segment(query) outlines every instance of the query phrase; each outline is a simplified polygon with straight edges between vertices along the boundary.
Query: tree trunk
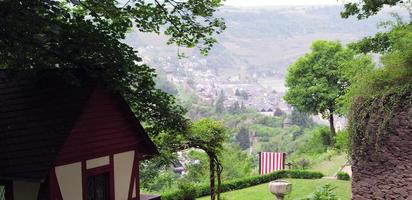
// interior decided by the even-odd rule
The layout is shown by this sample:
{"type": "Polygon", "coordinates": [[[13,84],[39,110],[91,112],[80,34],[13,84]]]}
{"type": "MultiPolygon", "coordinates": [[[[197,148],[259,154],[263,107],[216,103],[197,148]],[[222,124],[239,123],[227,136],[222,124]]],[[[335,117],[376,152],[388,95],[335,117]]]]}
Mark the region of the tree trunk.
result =
{"type": "Polygon", "coordinates": [[[331,143],[334,148],[335,143],[335,139],[336,133],[334,125],[334,119],[333,112],[330,112],[329,116],[329,120],[331,135],[331,143]]]}
{"type": "Polygon", "coordinates": [[[209,156],[210,166],[210,190],[211,200],[215,200],[215,162],[212,156],[209,156]]]}
{"type": "Polygon", "coordinates": [[[216,159],[216,164],[217,178],[218,184],[217,182],[218,186],[217,184],[218,190],[217,195],[217,199],[220,200],[220,195],[222,191],[221,190],[221,179],[222,167],[219,161],[218,160],[217,156],[216,159]]]}

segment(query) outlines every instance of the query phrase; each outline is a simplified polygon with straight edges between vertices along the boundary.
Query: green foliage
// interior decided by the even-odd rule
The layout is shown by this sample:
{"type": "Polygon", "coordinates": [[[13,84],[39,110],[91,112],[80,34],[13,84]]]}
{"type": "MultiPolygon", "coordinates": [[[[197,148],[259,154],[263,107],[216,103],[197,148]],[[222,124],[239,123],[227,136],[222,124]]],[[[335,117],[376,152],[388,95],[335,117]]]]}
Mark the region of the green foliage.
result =
{"type": "MultiPolygon", "coordinates": [[[[347,18],[350,16],[356,15],[358,19],[364,19],[376,14],[386,5],[389,6],[393,6],[404,3],[406,1],[400,0],[392,0],[380,1],[360,0],[362,1],[346,3],[344,6],[344,10],[340,13],[343,18],[347,18]]],[[[407,0],[406,2],[410,2],[411,1],[407,0]]]]}
{"type": "Polygon", "coordinates": [[[226,131],[222,124],[218,122],[214,121],[210,119],[205,118],[192,124],[190,131],[191,132],[190,136],[186,138],[187,147],[196,148],[205,151],[209,158],[209,162],[210,182],[211,184],[210,189],[211,199],[214,200],[215,198],[215,190],[214,186],[216,177],[215,172],[217,175],[217,195],[219,200],[221,188],[221,176],[223,168],[221,162],[219,158],[221,151],[223,148],[223,144],[226,138],[226,131]]]}
{"type": "Polygon", "coordinates": [[[257,118],[255,124],[260,124],[268,127],[277,128],[281,128],[283,123],[283,117],[275,117],[265,116],[261,116],[257,118]]]}
{"type": "Polygon", "coordinates": [[[353,55],[350,51],[343,49],[342,45],[338,42],[320,41],[316,41],[312,43],[311,52],[301,57],[289,67],[286,79],[286,84],[288,90],[284,98],[288,103],[294,106],[299,110],[313,114],[321,113],[326,115],[329,110],[336,111],[335,100],[339,97],[342,88],[344,88],[341,78],[341,72],[338,67],[342,65],[346,60],[352,59],[353,55]]]}
{"type": "Polygon", "coordinates": [[[309,128],[313,126],[314,124],[313,120],[311,119],[309,114],[302,112],[297,111],[299,110],[294,109],[292,112],[290,117],[292,124],[297,125],[303,128],[309,128]]]}
{"type": "MultiPolygon", "coordinates": [[[[286,170],[284,171],[278,171],[268,174],[261,176],[261,175],[242,178],[235,179],[228,181],[224,181],[222,185],[222,192],[236,190],[260,184],[265,183],[282,178],[288,178],[311,179],[319,179],[323,177],[323,174],[319,172],[314,172],[298,170],[286,170]]],[[[198,197],[209,195],[210,191],[208,185],[204,184],[195,186],[196,190],[195,196],[198,197]]],[[[179,191],[170,191],[161,195],[163,200],[181,200],[176,198],[176,196],[181,196],[179,191]]]]}
{"type": "Polygon", "coordinates": [[[174,172],[170,171],[161,171],[157,176],[151,177],[153,180],[149,182],[149,184],[146,188],[152,191],[166,191],[171,189],[174,188],[174,185],[177,180],[177,176],[174,172]]]}
{"type": "Polygon", "coordinates": [[[337,179],[340,180],[350,180],[350,178],[349,174],[348,174],[344,172],[338,172],[337,175],[337,179]]]}
{"type": "Polygon", "coordinates": [[[391,46],[388,33],[377,33],[376,35],[372,37],[370,36],[366,37],[361,40],[354,43],[351,43],[347,46],[357,52],[364,53],[374,52],[372,53],[379,53],[387,51],[390,47],[391,46]]]}
{"type": "Polygon", "coordinates": [[[337,188],[329,184],[327,184],[323,186],[318,188],[316,191],[307,198],[304,200],[338,200],[334,191],[337,188]]]}
{"type": "MultiPolygon", "coordinates": [[[[246,153],[242,151],[239,147],[230,145],[225,145],[221,153],[222,167],[223,165],[222,179],[226,180],[249,176],[252,174],[252,158],[246,153]]],[[[195,183],[204,183],[208,180],[209,172],[209,162],[207,154],[203,152],[194,150],[189,152],[189,158],[200,161],[196,164],[191,164],[187,166],[188,174],[183,178],[189,181],[195,183]]]]}
{"type": "Polygon", "coordinates": [[[296,162],[297,167],[300,169],[304,170],[308,168],[310,164],[310,161],[304,158],[301,159],[296,162]]]}
{"type": "MultiPolygon", "coordinates": [[[[282,128],[273,128],[264,126],[260,124],[254,124],[248,127],[251,132],[256,132],[257,137],[258,141],[257,145],[255,145],[255,152],[264,151],[280,151],[285,152],[289,154],[294,154],[301,149],[306,151],[301,151],[301,153],[307,151],[303,147],[311,138],[315,128],[316,127],[304,129],[298,126],[294,125],[287,128],[286,129],[282,128]]],[[[319,146],[313,145],[317,148],[319,146]]]]}
{"type": "Polygon", "coordinates": [[[298,154],[317,154],[326,152],[327,149],[331,147],[332,141],[333,139],[330,133],[330,131],[327,127],[321,126],[311,131],[311,137],[305,144],[300,147],[297,151],[298,154]]]}
{"type": "Polygon", "coordinates": [[[161,75],[158,74],[157,78],[156,76],[156,88],[157,88],[171,95],[176,96],[178,93],[178,91],[171,82],[169,82],[163,74],[161,75]]]}
{"type": "Polygon", "coordinates": [[[225,97],[224,92],[222,89],[216,101],[215,106],[215,112],[218,113],[223,113],[224,111],[224,103],[225,97]]]}
{"type": "Polygon", "coordinates": [[[155,162],[146,160],[141,162],[140,163],[139,169],[140,187],[141,187],[149,191],[156,191],[160,188],[153,186],[156,185],[158,184],[154,183],[153,178],[154,177],[158,176],[160,172],[160,162],[155,162]],[[158,169],[159,170],[152,170],[154,169],[158,169]]]}
{"type": "Polygon", "coordinates": [[[236,101],[229,107],[228,112],[231,114],[238,114],[242,112],[242,110],[241,106],[240,106],[238,101],[236,101]]]}
{"type": "Polygon", "coordinates": [[[330,150],[326,152],[315,156],[306,156],[306,158],[311,160],[311,164],[310,169],[312,170],[319,171],[321,172],[327,176],[334,176],[337,171],[341,169],[342,165],[346,164],[348,160],[347,154],[339,154],[339,152],[332,150],[330,150]]]}
{"type": "Polygon", "coordinates": [[[236,96],[242,97],[243,100],[248,100],[249,96],[249,95],[246,91],[242,90],[240,91],[237,89],[236,88],[235,95],[236,96]]]}
{"type": "Polygon", "coordinates": [[[196,189],[193,184],[192,184],[189,182],[182,181],[178,183],[178,191],[179,191],[176,196],[176,200],[195,200],[196,198],[196,189]]]}
{"type": "Polygon", "coordinates": [[[388,34],[391,46],[386,53],[384,51],[381,59],[384,67],[376,69],[372,72],[363,76],[362,79],[350,87],[347,94],[351,108],[349,114],[349,126],[351,149],[357,149],[356,155],[361,156],[365,149],[377,149],[385,137],[387,137],[387,133],[391,132],[389,129],[390,122],[396,115],[396,113],[412,105],[412,35],[412,25],[408,24],[393,28],[388,34]],[[376,131],[368,131],[366,128],[374,112],[375,114],[373,123],[378,124],[376,131]]]}
{"type": "Polygon", "coordinates": [[[207,154],[202,151],[195,150],[191,150],[188,155],[190,159],[196,160],[200,161],[197,163],[188,165],[187,168],[188,174],[183,178],[193,183],[203,183],[208,180],[209,172],[209,159],[207,155],[207,154]]]}
{"type": "Polygon", "coordinates": [[[362,74],[366,71],[371,70],[373,66],[366,63],[373,63],[368,56],[357,56],[354,51],[343,47],[339,42],[325,41],[314,41],[311,47],[311,52],[304,55],[289,67],[286,79],[286,85],[288,88],[284,98],[288,103],[294,106],[300,111],[315,114],[319,113],[330,118],[330,128],[333,135],[336,134],[332,123],[333,119],[333,114],[341,110],[339,102],[340,98],[345,94],[347,86],[349,87],[356,74],[362,74]],[[357,65],[362,62],[364,65],[357,65]]]}
{"type": "Polygon", "coordinates": [[[243,127],[241,127],[238,134],[236,136],[236,140],[239,144],[240,148],[244,150],[249,148],[250,146],[250,144],[249,133],[247,129],[243,127]]]}
{"type": "Polygon", "coordinates": [[[223,169],[222,178],[224,180],[229,180],[234,179],[240,177],[247,177],[253,174],[254,171],[252,167],[253,162],[253,158],[237,146],[233,145],[225,145],[225,147],[222,153],[222,164],[224,171],[223,169]]]}
{"type": "Polygon", "coordinates": [[[0,2],[0,68],[14,70],[21,74],[28,71],[36,71],[40,79],[43,71],[53,69],[58,72],[64,74],[68,81],[75,83],[80,82],[73,75],[73,71],[82,71],[94,79],[109,86],[123,95],[133,109],[135,114],[144,124],[146,130],[159,148],[161,153],[175,151],[180,142],[179,138],[187,133],[188,122],[184,115],[185,109],[175,103],[174,97],[156,88],[154,79],[156,75],[154,69],[144,64],[139,64],[142,60],[134,49],[121,41],[125,36],[126,32],[134,26],[143,32],[150,32],[159,33],[162,29],[169,38],[169,42],[185,47],[193,47],[197,45],[202,53],[206,53],[216,41],[212,36],[226,28],[222,19],[212,15],[221,4],[221,0],[205,1],[195,1],[191,0],[177,3],[173,0],[159,1],[120,1],[108,0],[104,1],[84,0],[60,1],[56,0],[34,1],[18,1],[8,0],[0,2]]]}
{"type": "Polygon", "coordinates": [[[337,149],[342,152],[347,152],[349,147],[349,134],[347,130],[343,130],[338,132],[335,138],[336,143],[335,145],[336,149],[337,149]]]}
{"type": "Polygon", "coordinates": [[[216,153],[220,152],[223,148],[223,144],[227,137],[225,129],[221,123],[207,118],[205,118],[193,123],[190,129],[191,133],[186,142],[190,148],[191,147],[201,149],[208,153],[216,153]]]}

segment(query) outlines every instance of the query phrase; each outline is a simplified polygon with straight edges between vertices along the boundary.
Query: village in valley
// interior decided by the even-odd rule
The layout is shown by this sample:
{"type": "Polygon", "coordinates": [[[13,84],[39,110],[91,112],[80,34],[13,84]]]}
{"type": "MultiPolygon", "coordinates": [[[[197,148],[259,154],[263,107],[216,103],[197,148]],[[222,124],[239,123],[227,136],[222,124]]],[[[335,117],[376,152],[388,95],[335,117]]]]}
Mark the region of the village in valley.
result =
{"type": "Polygon", "coordinates": [[[0,0],[0,200],[296,200],[408,200],[412,197],[412,0],[371,1],[301,0],[107,0],[103,1],[87,0],[0,0]]]}
{"type": "Polygon", "coordinates": [[[187,93],[195,93],[202,102],[212,106],[221,94],[224,96],[224,107],[230,107],[237,103],[241,107],[250,108],[262,113],[273,112],[278,109],[282,112],[290,113],[291,109],[282,98],[285,91],[277,91],[272,87],[266,87],[258,81],[262,78],[266,78],[271,75],[253,73],[247,72],[245,68],[240,66],[239,73],[232,76],[228,75],[218,75],[218,72],[207,68],[208,64],[206,58],[192,56],[192,57],[179,60],[172,59],[169,57],[165,59],[159,59],[154,62],[147,58],[146,63],[153,63],[157,67],[157,71],[163,72],[166,76],[167,81],[182,89],[187,93]]]}

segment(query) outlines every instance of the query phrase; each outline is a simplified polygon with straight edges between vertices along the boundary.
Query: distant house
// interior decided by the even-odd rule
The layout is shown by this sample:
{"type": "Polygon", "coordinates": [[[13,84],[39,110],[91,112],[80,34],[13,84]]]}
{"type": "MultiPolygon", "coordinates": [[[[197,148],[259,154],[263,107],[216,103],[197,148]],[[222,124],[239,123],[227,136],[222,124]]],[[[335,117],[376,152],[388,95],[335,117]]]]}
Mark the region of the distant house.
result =
{"type": "Polygon", "coordinates": [[[266,110],[265,109],[261,109],[259,113],[266,116],[271,117],[275,116],[274,115],[274,111],[270,108],[266,110]]]}
{"type": "Polygon", "coordinates": [[[47,72],[43,73],[38,77],[28,75],[18,78],[14,78],[4,71],[0,71],[0,199],[13,200],[87,200],[91,199],[102,200],[137,200],[142,199],[139,190],[139,162],[157,154],[157,150],[121,95],[112,92],[102,85],[82,77],[79,84],[70,84],[55,73],[47,72]]]}

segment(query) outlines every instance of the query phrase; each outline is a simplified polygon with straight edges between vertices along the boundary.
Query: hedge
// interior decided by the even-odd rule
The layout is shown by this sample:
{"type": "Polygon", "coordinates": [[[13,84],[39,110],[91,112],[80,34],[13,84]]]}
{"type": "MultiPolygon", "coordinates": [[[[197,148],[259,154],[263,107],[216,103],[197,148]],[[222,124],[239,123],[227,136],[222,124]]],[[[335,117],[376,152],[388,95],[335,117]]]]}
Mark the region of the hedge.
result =
{"type": "MultiPolygon", "coordinates": [[[[242,178],[235,179],[222,182],[222,192],[226,192],[245,188],[269,182],[275,180],[283,178],[287,178],[310,179],[321,179],[324,175],[319,172],[306,171],[302,170],[281,170],[283,171],[278,171],[268,174],[262,176],[260,175],[242,178]]],[[[210,189],[209,184],[199,184],[197,185],[192,185],[195,189],[196,193],[194,196],[199,197],[210,195],[210,189]]],[[[176,190],[171,192],[163,193],[161,196],[162,200],[181,200],[178,198],[182,195],[179,194],[185,191],[176,190]]]]}
{"type": "Polygon", "coordinates": [[[350,180],[350,178],[349,174],[348,174],[344,172],[338,172],[337,175],[337,179],[340,180],[350,180]]]}

